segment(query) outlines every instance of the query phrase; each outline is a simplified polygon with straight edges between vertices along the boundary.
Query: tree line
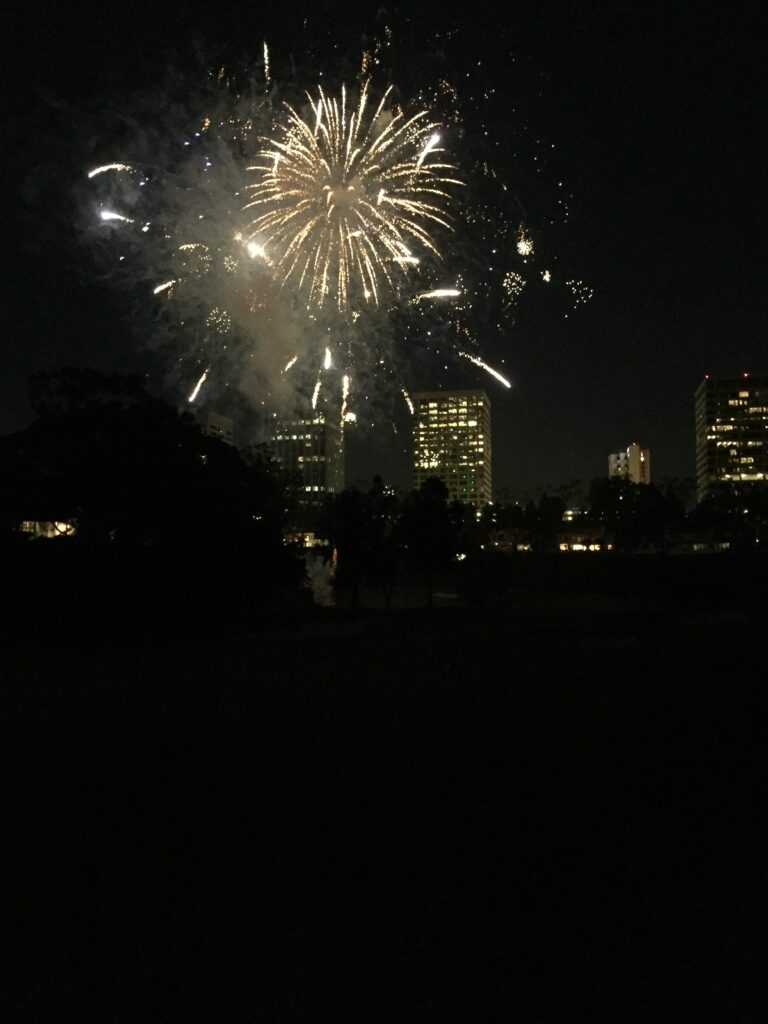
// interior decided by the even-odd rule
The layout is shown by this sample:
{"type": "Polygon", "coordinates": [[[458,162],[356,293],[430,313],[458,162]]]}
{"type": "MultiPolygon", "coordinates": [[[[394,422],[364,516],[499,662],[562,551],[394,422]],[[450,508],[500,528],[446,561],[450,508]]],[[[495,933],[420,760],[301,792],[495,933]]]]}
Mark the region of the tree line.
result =
{"type": "MultiPolygon", "coordinates": [[[[0,544],[5,566],[0,593],[8,606],[24,597],[32,605],[42,592],[62,606],[87,600],[97,609],[146,607],[150,615],[161,605],[193,620],[236,620],[259,611],[309,601],[302,553],[284,543],[291,502],[277,468],[260,448],[240,450],[203,434],[193,417],[148,394],[144,379],[84,369],[35,374],[28,387],[35,420],[25,429],[0,439],[0,544]],[[54,545],[28,545],[24,525],[32,523],[77,524],[72,537],[54,545]]],[[[687,512],[680,489],[599,477],[590,484],[588,506],[569,524],[564,523],[565,499],[548,493],[524,504],[505,501],[479,509],[449,499],[444,483],[434,477],[410,493],[395,490],[376,477],[367,491],[352,488],[330,497],[318,514],[315,527],[333,561],[337,584],[357,606],[362,585],[379,588],[386,608],[399,582],[421,580],[431,606],[436,582],[449,574],[454,580],[506,551],[557,552],[564,531],[590,527],[617,553],[669,552],[686,532],[738,550],[756,550],[768,536],[768,496],[765,487],[746,496],[723,491],[687,512]]]]}

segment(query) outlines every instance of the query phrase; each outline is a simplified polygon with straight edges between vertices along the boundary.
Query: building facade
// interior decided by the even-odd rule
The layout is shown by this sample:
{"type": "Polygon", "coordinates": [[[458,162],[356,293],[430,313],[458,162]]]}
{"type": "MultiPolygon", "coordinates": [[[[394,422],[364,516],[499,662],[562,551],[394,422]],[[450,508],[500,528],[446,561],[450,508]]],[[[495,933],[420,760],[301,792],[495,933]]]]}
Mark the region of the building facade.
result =
{"type": "Polygon", "coordinates": [[[695,395],[696,468],[698,501],[701,501],[709,495],[726,486],[738,491],[744,491],[756,485],[765,486],[768,481],[768,377],[757,378],[743,373],[741,376],[717,379],[706,376],[697,389],[695,395]]]}
{"type": "Polygon", "coordinates": [[[270,452],[280,466],[283,479],[292,502],[299,512],[311,512],[320,508],[328,495],[340,492],[344,487],[344,455],[343,430],[338,413],[328,414],[319,410],[310,415],[285,418],[273,414],[265,419],[265,441],[270,452]]]}
{"type": "Polygon", "coordinates": [[[619,477],[637,484],[649,484],[651,480],[651,474],[650,453],[649,449],[641,448],[636,442],[632,442],[625,451],[609,454],[608,459],[608,472],[609,478],[619,477]]]}
{"type": "Polygon", "coordinates": [[[197,413],[196,418],[201,430],[205,436],[216,438],[230,445],[234,445],[234,430],[233,421],[229,418],[209,410],[203,410],[197,413]]]}
{"type": "Polygon", "coordinates": [[[476,505],[478,509],[492,500],[491,431],[491,406],[487,394],[481,389],[424,392],[413,394],[414,410],[414,442],[413,446],[414,484],[417,489],[431,476],[440,479],[448,489],[449,499],[476,505]]]}

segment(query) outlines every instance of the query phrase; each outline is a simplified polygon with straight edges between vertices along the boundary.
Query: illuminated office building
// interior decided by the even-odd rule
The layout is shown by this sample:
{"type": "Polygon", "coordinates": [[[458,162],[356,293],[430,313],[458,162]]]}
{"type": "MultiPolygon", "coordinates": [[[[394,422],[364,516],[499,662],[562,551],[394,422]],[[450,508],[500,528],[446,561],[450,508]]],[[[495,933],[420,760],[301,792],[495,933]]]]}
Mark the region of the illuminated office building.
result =
{"type": "Polygon", "coordinates": [[[448,489],[449,499],[474,504],[479,508],[492,500],[491,453],[491,408],[489,399],[484,390],[472,390],[423,392],[413,395],[414,407],[414,482],[417,489],[431,476],[440,479],[448,489]]]}
{"type": "Polygon", "coordinates": [[[625,451],[609,454],[609,478],[619,477],[637,484],[647,484],[651,483],[650,466],[650,451],[639,446],[636,442],[632,442],[625,451]]]}
{"type": "Polygon", "coordinates": [[[284,418],[272,413],[265,421],[265,439],[270,452],[279,464],[288,493],[299,510],[310,510],[320,507],[327,495],[337,493],[344,489],[344,457],[343,434],[338,412],[328,414],[318,409],[309,415],[284,418]]]}
{"type": "Polygon", "coordinates": [[[697,389],[695,397],[696,465],[698,501],[725,485],[738,492],[768,483],[768,377],[756,378],[746,373],[736,377],[714,379],[706,376],[697,389]]]}

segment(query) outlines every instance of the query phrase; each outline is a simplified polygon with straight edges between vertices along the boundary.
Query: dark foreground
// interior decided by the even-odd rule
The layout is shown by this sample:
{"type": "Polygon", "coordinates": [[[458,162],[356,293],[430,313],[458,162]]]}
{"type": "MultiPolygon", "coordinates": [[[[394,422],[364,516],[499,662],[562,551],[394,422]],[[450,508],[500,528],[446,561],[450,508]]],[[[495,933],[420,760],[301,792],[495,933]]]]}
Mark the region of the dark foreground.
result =
{"type": "Polygon", "coordinates": [[[268,628],[149,640],[53,637],[43,648],[28,638],[10,652],[3,669],[23,797],[21,825],[13,834],[23,906],[17,924],[21,984],[2,1019],[29,1022],[411,1022],[765,1021],[767,1008],[761,978],[765,878],[753,786],[764,770],[765,608],[710,600],[691,609],[581,595],[530,600],[502,608],[381,613],[306,612],[272,622],[268,628]]]}

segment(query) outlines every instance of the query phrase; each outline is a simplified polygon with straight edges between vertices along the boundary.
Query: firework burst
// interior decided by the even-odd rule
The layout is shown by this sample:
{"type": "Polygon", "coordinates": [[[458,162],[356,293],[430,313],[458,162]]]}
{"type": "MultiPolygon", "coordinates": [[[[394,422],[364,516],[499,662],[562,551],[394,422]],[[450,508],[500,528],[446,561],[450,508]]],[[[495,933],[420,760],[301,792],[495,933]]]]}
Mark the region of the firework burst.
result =
{"type": "MultiPolygon", "coordinates": [[[[409,376],[421,349],[432,362],[430,373],[450,372],[457,357],[509,388],[509,380],[482,358],[489,342],[502,366],[524,286],[556,279],[538,263],[547,238],[540,222],[531,223],[492,167],[467,157],[476,140],[447,127],[463,174],[446,154],[442,127],[459,121],[457,90],[442,80],[437,91],[421,91],[407,114],[395,101],[392,88],[381,94],[366,82],[358,91],[313,89],[302,102],[278,105],[279,79],[272,79],[265,48],[263,80],[242,85],[218,72],[171,104],[152,98],[146,123],[130,114],[117,152],[97,154],[88,175],[89,235],[97,243],[107,274],[134,288],[143,332],[172,356],[169,372],[190,402],[232,385],[250,399],[288,404],[310,402],[313,410],[341,401],[341,422],[351,422],[350,404],[370,400],[379,409],[387,379],[412,412],[409,376]],[[458,235],[446,246],[445,236],[456,227],[458,235]]],[[[588,300],[588,287],[560,272],[576,306],[588,300]]]]}
{"type": "Polygon", "coordinates": [[[312,114],[311,124],[286,104],[287,119],[268,142],[252,168],[259,176],[248,188],[250,195],[245,208],[254,212],[248,228],[248,244],[262,248],[272,259],[275,277],[284,285],[292,284],[305,295],[310,308],[333,302],[340,311],[347,308],[353,298],[379,303],[385,290],[391,295],[417,259],[410,248],[418,245],[439,257],[434,228],[452,228],[447,208],[451,186],[460,184],[453,165],[443,160],[437,124],[424,109],[407,118],[401,110],[389,107],[390,87],[370,114],[368,84],[364,85],[356,105],[350,102],[344,87],[339,98],[328,96],[319,88],[317,100],[307,94],[312,114]]]}

